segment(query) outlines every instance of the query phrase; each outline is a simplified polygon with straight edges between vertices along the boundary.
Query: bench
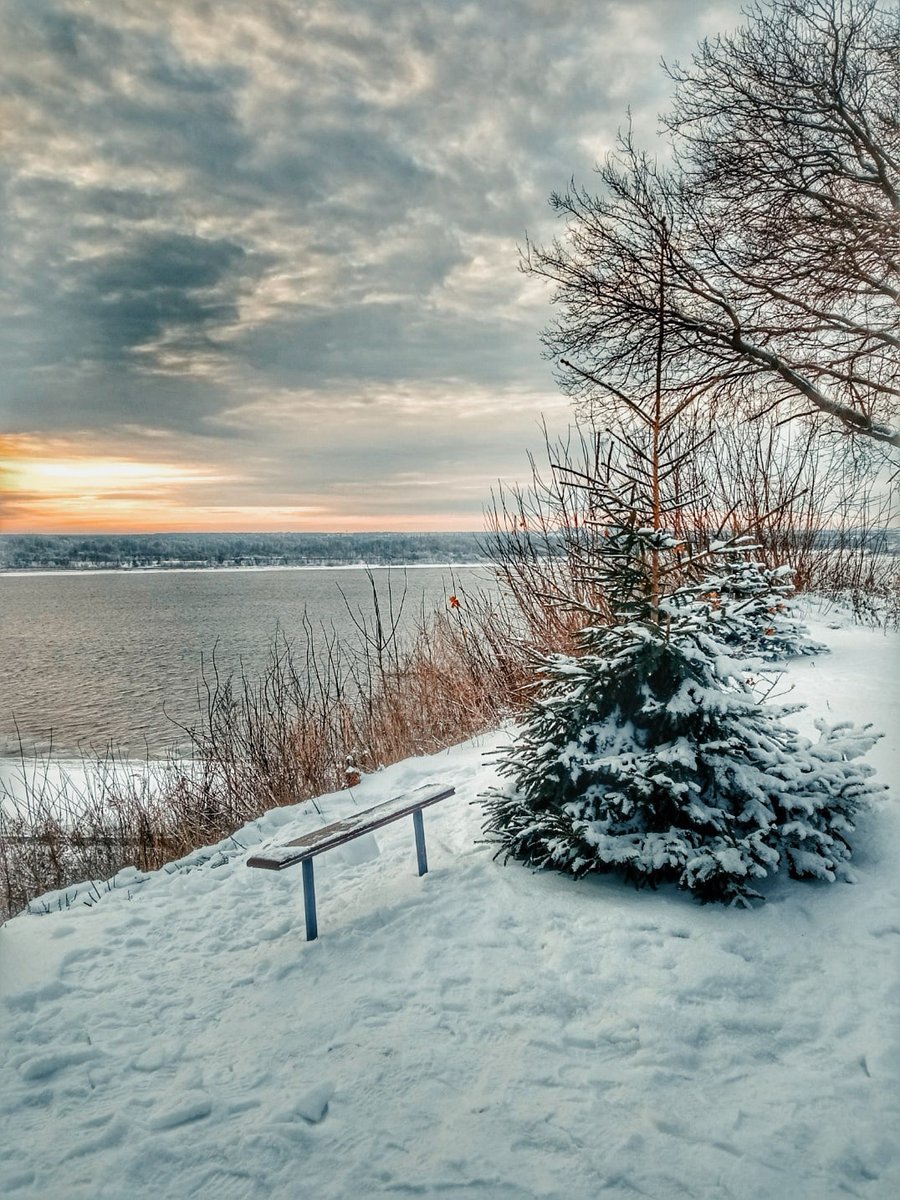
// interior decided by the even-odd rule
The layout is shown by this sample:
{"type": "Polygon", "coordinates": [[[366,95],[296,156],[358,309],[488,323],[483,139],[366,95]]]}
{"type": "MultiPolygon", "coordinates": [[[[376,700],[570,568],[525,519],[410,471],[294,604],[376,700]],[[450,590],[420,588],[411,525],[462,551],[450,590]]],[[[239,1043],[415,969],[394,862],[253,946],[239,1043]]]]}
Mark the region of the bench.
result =
{"type": "Polygon", "coordinates": [[[279,871],[298,864],[302,866],[307,941],[315,940],[318,936],[313,861],[314,857],[409,815],[413,818],[419,876],[428,872],[422,810],[455,794],[455,787],[426,784],[366,810],[354,813],[347,817],[289,842],[250,857],[247,862],[248,867],[279,871]]]}

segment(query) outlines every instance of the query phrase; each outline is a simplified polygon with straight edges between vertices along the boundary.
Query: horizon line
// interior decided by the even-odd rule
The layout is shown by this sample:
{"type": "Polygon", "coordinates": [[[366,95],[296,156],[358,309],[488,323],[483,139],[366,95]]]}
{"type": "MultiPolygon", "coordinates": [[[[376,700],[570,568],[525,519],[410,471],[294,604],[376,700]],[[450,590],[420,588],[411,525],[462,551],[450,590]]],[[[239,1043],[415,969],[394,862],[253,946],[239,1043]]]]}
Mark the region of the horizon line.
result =
{"type": "Polygon", "coordinates": [[[423,528],[404,530],[380,529],[323,530],[261,529],[245,530],[233,529],[213,530],[195,529],[111,530],[88,530],[84,531],[60,530],[22,530],[11,532],[0,531],[0,537],[129,537],[152,536],[251,536],[260,535],[283,536],[331,536],[335,537],[356,536],[415,536],[419,535],[438,536],[475,535],[485,531],[472,529],[432,530],[423,528]]]}

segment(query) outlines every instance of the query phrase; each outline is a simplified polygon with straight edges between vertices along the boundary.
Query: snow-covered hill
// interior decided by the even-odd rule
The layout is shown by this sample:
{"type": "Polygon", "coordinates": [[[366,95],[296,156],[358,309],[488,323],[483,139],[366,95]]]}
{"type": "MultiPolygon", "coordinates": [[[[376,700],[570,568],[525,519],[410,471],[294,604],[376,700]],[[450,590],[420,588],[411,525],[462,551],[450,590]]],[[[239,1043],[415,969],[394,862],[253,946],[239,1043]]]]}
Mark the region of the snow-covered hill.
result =
{"type": "Polygon", "coordinates": [[[775,882],[763,907],[748,912],[700,906],[676,891],[634,892],[613,879],[580,881],[499,864],[479,838],[480,810],[471,803],[494,779],[488,756],[503,734],[431,757],[408,760],[323,803],[328,820],[428,780],[453,782],[458,794],[425,814],[431,872],[417,878],[411,825],[405,821],[317,860],[320,941],[305,942],[299,870],[275,874],[246,870],[247,850],[323,823],[311,807],[276,811],[224,844],[147,878],[124,872],[113,889],[83,890],[67,910],[18,917],[0,929],[0,1194],[37,1200],[347,1199],[381,1196],[666,1200],[816,1200],[847,1195],[882,1200],[900,1195],[900,715],[897,637],[869,630],[815,626],[833,653],[791,665],[792,696],[811,705],[795,719],[811,732],[815,715],[875,722],[888,732],[870,756],[892,791],[856,833],[856,886],[775,882]]]}

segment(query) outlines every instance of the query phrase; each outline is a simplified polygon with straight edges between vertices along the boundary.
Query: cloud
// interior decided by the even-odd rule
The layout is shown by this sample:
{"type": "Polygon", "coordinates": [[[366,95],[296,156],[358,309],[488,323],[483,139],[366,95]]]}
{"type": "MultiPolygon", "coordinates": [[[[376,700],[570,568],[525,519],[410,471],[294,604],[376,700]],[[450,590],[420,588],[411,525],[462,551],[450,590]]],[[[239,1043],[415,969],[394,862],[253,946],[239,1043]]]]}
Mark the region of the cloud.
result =
{"type": "MultiPolygon", "coordinates": [[[[647,137],[667,89],[657,58],[686,53],[698,37],[734,23],[738,5],[696,5],[688,0],[570,0],[459,4],[454,0],[300,0],[268,0],[260,5],[202,0],[9,0],[0,9],[0,135],[4,240],[0,252],[0,420],[9,432],[93,438],[96,449],[128,436],[135,448],[158,438],[206,439],[206,455],[226,462],[238,441],[261,444],[286,474],[292,465],[270,425],[236,425],[231,413],[290,396],[292,421],[314,428],[321,398],[343,415],[379,392],[365,429],[346,422],[342,441],[362,487],[370,480],[373,506],[398,457],[390,446],[411,395],[507,396],[507,407],[552,388],[537,336],[550,314],[545,291],[517,273],[517,246],[526,235],[552,236],[546,196],[574,175],[587,182],[595,159],[610,145],[629,105],[647,137]]],[[[497,452],[496,474],[512,461],[487,414],[482,426],[468,419],[456,467],[497,452]]],[[[437,403],[416,454],[427,459],[463,436],[457,414],[437,403]]],[[[335,440],[320,432],[319,462],[328,462],[335,440]]],[[[262,471],[255,486],[261,503],[272,479],[262,471]]]]}

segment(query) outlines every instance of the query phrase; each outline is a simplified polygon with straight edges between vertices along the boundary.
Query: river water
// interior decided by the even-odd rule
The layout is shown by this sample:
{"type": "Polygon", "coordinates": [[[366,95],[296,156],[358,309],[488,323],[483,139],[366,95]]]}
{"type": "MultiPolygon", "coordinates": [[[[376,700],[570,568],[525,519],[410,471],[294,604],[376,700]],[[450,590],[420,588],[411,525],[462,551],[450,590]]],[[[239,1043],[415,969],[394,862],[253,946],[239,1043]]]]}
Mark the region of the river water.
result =
{"type": "MultiPolygon", "coordinates": [[[[365,571],[355,568],[287,569],[69,573],[0,575],[0,756],[15,755],[19,737],[26,750],[67,757],[112,743],[125,754],[154,755],[185,742],[177,726],[195,724],[201,656],[208,662],[215,646],[217,663],[226,673],[242,664],[251,674],[263,667],[276,629],[288,639],[301,639],[304,612],[315,626],[333,627],[342,640],[355,637],[350,610],[372,616],[371,584],[365,571]]],[[[396,606],[406,588],[401,621],[408,629],[422,610],[446,605],[451,594],[488,585],[490,575],[485,567],[374,568],[372,574],[384,609],[392,594],[396,606]]]]}

